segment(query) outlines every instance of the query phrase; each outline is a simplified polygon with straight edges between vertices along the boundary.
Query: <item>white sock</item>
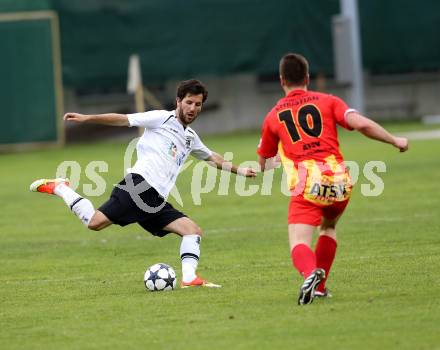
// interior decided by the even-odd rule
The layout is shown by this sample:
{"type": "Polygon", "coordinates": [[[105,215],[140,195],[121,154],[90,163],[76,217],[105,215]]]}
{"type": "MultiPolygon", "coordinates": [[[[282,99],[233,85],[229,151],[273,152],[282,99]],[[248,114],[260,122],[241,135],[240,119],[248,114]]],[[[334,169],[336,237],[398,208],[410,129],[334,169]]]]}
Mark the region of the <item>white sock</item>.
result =
{"type": "Polygon", "coordinates": [[[77,217],[81,220],[83,224],[87,227],[91,219],[95,212],[93,205],[88,199],[82,197],[68,186],[62,183],[54,188],[54,193],[60,197],[64,200],[66,204],[77,217]]]}
{"type": "Polygon", "coordinates": [[[85,198],[80,197],[71,205],[71,209],[74,214],[79,218],[87,228],[91,219],[95,213],[95,210],[91,201],[85,198]]]}
{"type": "Polygon", "coordinates": [[[71,208],[73,202],[79,198],[81,198],[81,196],[64,183],[61,183],[55,187],[54,192],[55,194],[63,199],[68,207],[71,208]]]}
{"type": "Polygon", "coordinates": [[[196,272],[200,255],[200,246],[201,236],[195,234],[191,235],[187,235],[183,236],[180,248],[180,252],[182,263],[182,282],[190,282],[197,277],[196,272]]]}

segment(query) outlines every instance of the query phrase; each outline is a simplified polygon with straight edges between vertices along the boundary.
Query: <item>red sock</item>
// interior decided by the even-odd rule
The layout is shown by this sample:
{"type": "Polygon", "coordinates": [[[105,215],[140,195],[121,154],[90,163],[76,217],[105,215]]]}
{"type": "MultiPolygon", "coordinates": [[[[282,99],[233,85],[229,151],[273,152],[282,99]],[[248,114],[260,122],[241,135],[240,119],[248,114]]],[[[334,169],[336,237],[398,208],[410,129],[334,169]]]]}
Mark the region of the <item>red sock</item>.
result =
{"type": "Polygon", "coordinates": [[[294,266],[304,278],[308,277],[316,267],[316,259],[315,254],[310,247],[305,244],[298,244],[293,248],[291,252],[291,256],[292,262],[294,266]]]}
{"type": "Polygon", "coordinates": [[[336,240],[326,235],[321,235],[318,240],[316,245],[315,252],[316,257],[317,267],[325,270],[326,274],[326,278],[318,285],[317,290],[321,292],[325,292],[325,283],[327,279],[333,262],[335,257],[336,252],[337,244],[336,240]]]}

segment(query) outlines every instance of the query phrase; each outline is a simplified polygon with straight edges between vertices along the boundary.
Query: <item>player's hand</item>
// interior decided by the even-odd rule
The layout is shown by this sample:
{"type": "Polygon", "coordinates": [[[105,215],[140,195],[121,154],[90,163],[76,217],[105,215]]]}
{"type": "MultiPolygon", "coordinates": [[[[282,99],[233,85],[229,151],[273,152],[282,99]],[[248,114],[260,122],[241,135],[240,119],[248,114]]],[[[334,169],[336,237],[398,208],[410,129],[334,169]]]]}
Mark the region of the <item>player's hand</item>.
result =
{"type": "Polygon", "coordinates": [[[409,145],[408,144],[408,139],[403,137],[395,137],[394,142],[394,146],[400,150],[400,152],[404,152],[408,150],[409,145]]]}
{"type": "Polygon", "coordinates": [[[88,117],[89,116],[77,113],[66,113],[63,118],[66,121],[72,121],[80,123],[87,121],[88,117]]]}
{"type": "Polygon", "coordinates": [[[237,170],[237,174],[242,176],[251,177],[256,177],[257,174],[255,169],[248,167],[239,167],[237,170]]]}

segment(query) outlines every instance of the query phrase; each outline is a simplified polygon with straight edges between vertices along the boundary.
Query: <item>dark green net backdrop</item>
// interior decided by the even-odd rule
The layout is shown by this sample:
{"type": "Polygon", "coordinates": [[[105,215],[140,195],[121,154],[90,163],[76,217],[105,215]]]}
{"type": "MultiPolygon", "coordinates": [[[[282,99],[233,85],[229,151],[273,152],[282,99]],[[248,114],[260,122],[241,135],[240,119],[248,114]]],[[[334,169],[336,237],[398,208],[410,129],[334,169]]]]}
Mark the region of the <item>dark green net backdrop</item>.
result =
{"type": "MultiPolygon", "coordinates": [[[[331,16],[339,12],[339,0],[185,0],[75,0],[0,0],[0,10],[7,11],[30,9],[55,9],[60,17],[63,72],[64,83],[69,86],[89,89],[113,86],[125,87],[128,56],[133,53],[140,53],[145,82],[153,83],[171,79],[179,79],[208,74],[219,76],[241,72],[254,72],[262,74],[276,74],[279,57],[290,50],[302,53],[310,59],[312,73],[333,74],[333,57],[331,35],[331,16]]],[[[364,68],[373,73],[395,73],[438,70],[440,66],[440,0],[359,0],[364,68]]]]}

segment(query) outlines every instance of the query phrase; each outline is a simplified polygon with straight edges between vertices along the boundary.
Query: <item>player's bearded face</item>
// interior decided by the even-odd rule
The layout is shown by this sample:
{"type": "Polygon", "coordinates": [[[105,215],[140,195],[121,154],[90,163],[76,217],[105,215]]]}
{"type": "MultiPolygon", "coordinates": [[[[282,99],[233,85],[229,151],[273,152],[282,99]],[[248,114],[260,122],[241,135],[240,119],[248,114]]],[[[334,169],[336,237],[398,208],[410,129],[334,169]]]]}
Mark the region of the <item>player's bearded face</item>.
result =
{"type": "Polygon", "coordinates": [[[183,123],[181,124],[187,125],[193,122],[197,118],[198,114],[201,110],[203,101],[203,94],[196,95],[192,95],[188,94],[181,100],[177,97],[177,115],[178,119],[183,123]]]}

